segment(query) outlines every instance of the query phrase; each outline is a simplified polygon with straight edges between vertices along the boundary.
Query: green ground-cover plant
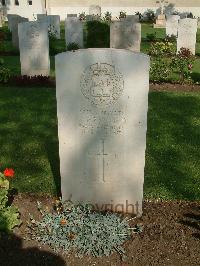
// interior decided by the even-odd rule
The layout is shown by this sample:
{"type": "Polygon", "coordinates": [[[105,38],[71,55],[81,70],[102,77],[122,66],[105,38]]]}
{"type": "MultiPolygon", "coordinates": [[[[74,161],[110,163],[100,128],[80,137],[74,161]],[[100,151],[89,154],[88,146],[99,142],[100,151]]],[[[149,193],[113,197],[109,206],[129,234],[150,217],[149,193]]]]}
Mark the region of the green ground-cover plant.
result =
{"type": "Polygon", "coordinates": [[[166,57],[174,55],[176,50],[174,49],[176,49],[175,45],[171,42],[167,41],[160,41],[158,42],[152,43],[150,49],[149,48],[149,53],[150,55],[158,57],[159,56],[166,56],[166,57]]]}
{"type": "Polygon", "coordinates": [[[195,58],[190,51],[191,50],[182,47],[178,53],[178,54],[173,57],[171,62],[171,66],[173,71],[179,74],[179,81],[180,83],[189,82],[191,83],[192,81],[191,76],[194,62],[195,58]]]}
{"type": "Polygon", "coordinates": [[[150,80],[153,82],[158,82],[156,83],[163,82],[170,82],[170,79],[172,74],[171,61],[165,58],[159,56],[155,58],[151,58],[150,73],[150,80]]]}
{"type": "Polygon", "coordinates": [[[0,172],[0,231],[7,232],[11,232],[14,227],[20,225],[21,223],[20,219],[19,218],[19,213],[18,209],[14,206],[10,206],[8,202],[8,197],[10,185],[9,184],[9,179],[12,179],[14,175],[14,173],[13,169],[8,169],[8,168],[4,170],[4,174],[0,172]]]}
{"type": "Polygon", "coordinates": [[[127,217],[123,219],[118,215],[110,212],[102,213],[93,211],[92,206],[85,204],[74,205],[71,201],[64,202],[58,201],[54,210],[51,212],[42,208],[40,202],[38,202],[38,208],[42,216],[40,221],[36,221],[31,215],[31,222],[29,225],[31,238],[40,241],[44,244],[48,244],[57,251],[62,250],[67,253],[74,251],[77,256],[90,255],[97,257],[102,256],[109,256],[116,251],[124,258],[125,254],[125,251],[122,245],[127,239],[130,239],[134,232],[139,232],[138,227],[130,228],[127,217]]]}
{"type": "Polygon", "coordinates": [[[10,78],[11,74],[10,69],[6,68],[4,64],[4,59],[0,58],[0,83],[7,83],[10,78]]]}

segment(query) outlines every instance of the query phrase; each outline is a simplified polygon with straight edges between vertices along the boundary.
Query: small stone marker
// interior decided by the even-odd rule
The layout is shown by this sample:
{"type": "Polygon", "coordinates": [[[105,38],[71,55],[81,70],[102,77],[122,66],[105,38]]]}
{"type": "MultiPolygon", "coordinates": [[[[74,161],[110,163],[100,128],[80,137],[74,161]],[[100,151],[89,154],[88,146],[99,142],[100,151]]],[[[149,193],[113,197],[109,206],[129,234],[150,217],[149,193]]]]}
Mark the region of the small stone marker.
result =
{"type": "Polygon", "coordinates": [[[76,203],[82,202],[91,203],[96,210],[108,210],[133,213],[140,216],[142,212],[143,189],[145,158],[148,101],[149,79],[149,56],[126,50],[108,49],[89,49],[63,53],[56,56],[56,88],[59,146],[62,196],[63,200],[71,200],[76,203]]]}
{"type": "Polygon", "coordinates": [[[141,24],[139,23],[134,23],[134,21],[130,20],[125,20],[123,21],[115,21],[111,23],[110,28],[110,46],[111,48],[124,49],[128,49],[132,51],[138,52],[140,51],[141,35],[141,24]]]}
{"type": "Polygon", "coordinates": [[[89,8],[89,15],[98,16],[100,17],[101,15],[101,7],[97,5],[91,5],[89,8]]]}
{"type": "Polygon", "coordinates": [[[178,23],[180,19],[180,16],[178,15],[169,15],[167,16],[166,25],[166,35],[171,37],[172,36],[176,36],[177,38],[178,30],[178,23]]]}
{"type": "Polygon", "coordinates": [[[14,48],[19,49],[19,38],[18,29],[18,25],[23,22],[28,22],[28,19],[20,16],[15,16],[11,17],[11,23],[12,39],[12,43],[13,47],[16,47],[14,48]]]}
{"type": "Polygon", "coordinates": [[[49,43],[46,23],[40,22],[29,22],[27,23],[23,23],[19,24],[19,42],[20,52],[21,70],[21,74],[31,76],[38,75],[49,76],[50,67],[49,54],[49,43]]]}
{"type": "Polygon", "coordinates": [[[48,26],[48,31],[50,31],[54,34],[57,39],[60,39],[60,16],[58,15],[48,15],[48,16],[44,14],[38,14],[37,17],[37,21],[40,22],[44,22],[44,23],[46,22],[48,26]]]}
{"type": "Polygon", "coordinates": [[[65,37],[66,45],[68,45],[70,43],[74,43],[78,44],[80,48],[83,48],[83,23],[78,19],[80,18],[72,17],[68,17],[70,18],[66,18],[65,23],[65,37]]]}
{"type": "Polygon", "coordinates": [[[164,14],[160,14],[160,16],[159,14],[156,20],[156,23],[154,24],[154,28],[165,28],[166,26],[166,19],[164,14]]]}
{"type": "Polygon", "coordinates": [[[197,30],[197,19],[185,18],[179,20],[178,29],[177,48],[177,52],[183,47],[188,49],[195,55],[196,38],[197,30]]]}

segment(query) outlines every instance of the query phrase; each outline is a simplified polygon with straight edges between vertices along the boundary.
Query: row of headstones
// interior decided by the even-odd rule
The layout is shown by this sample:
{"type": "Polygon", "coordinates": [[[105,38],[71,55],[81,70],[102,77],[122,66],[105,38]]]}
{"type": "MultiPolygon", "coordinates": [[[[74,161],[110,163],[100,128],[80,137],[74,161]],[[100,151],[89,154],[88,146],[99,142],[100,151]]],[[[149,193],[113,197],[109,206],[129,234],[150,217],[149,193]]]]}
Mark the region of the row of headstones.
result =
{"type": "Polygon", "coordinates": [[[166,35],[169,36],[173,36],[177,37],[177,51],[179,51],[181,47],[188,48],[194,55],[195,53],[196,42],[197,26],[197,19],[188,18],[180,19],[180,16],[176,15],[170,15],[172,16],[167,16],[166,25],[166,35]]]}

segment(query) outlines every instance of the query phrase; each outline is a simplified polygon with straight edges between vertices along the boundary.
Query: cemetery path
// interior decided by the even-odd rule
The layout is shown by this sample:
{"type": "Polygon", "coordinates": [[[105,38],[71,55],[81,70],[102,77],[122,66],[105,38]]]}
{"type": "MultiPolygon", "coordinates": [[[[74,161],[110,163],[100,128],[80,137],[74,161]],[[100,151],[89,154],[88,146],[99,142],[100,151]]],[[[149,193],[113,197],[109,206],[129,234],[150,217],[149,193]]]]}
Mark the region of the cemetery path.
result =
{"type": "Polygon", "coordinates": [[[7,235],[1,235],[0,240],[0,256],[1,266],[16,265],[35,265],[68,265],[72,266],[87,265],[106,265],[110,266],[127,265],[184,265],[200,265],[200,202],[174,201],[160,202],[162,201],[144,202],[144,212],[142,218],[132,219],[131,226],[139,224],[143,227],[143,232],[139,234],[134,234],[131,241],[130,239],[125,245],[127,253],[127,262],[122,262],[118,254],[114,254],[110,257],[94,258],[86,256],[82,259],[76,258],[73,254],[69,255],[60,253],[56,254],[46,246],[43,246],[39,243],[27,240],[27,221],[29,221],[29,212],[38,220],[39,214],[37,210],[36,201],[41,201],[42,205],[51,209],[54,199],[49,196],[42,196],[34,194],[19,194],[14,198],[14,203],[19,207],[23,223],[21,227],[15,229],[13,234],[8,237],[7,235]]]}

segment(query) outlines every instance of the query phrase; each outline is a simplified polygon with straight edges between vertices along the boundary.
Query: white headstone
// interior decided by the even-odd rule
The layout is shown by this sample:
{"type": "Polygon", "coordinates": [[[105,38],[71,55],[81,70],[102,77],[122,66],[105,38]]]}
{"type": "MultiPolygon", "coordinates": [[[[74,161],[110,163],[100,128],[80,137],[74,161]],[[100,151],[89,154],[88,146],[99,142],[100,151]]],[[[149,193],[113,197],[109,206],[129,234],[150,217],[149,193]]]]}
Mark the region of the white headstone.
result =
{"type": "Polygon", "coordinates": [[[111,23],[110,28],[110,47],[113,48],[124,49],[128,49],[132,51],[138,52],[140,51],[141,37],[141,24],[139,23],[135,23],[131,20],[126,20],[122,21],[115,21],[111,23]]]}
{"type": "Polygon", "coordinates": [[[49,76],[50,67],[49,54],[49,43],[47,29],[47,24],[42,22],[30,22],[24,23],[19,24],[19,40],[20,52],[21,70],[21,74],[31,76],[38,75],[49,76]]]}
{"type": "Polygon", "coordinates": [[[7,14],[8,26],[9,30],[12,31],[12,27],[14,23],[14,20],[11,20],[15,17],[21,17],[19,15],[11,14],[7,14]]]}
{"type": "Polygon", "coordinates": [[[169,15],[167,16],[166,25],[166,35],[169,36],[176,36],[177,38],[178,30],[178,23],[180,19],[180,16],[178,15],[169,15]]]}
{"type": "Polygon", "coordinates": [[[19,49],[19,38],[18,29],[18,25],[23,22],[28,22],[28,19],[20,16],[13,16],[11,19],[11,23],[12,39],[12,43],[13,47],[16,47],[14,48],[19,49]]]}
{"type": "Polygon", "coordinates": [[[77,17],[77,14],[67,14],[67,17],[77,17]]]}
{"type": "Polygon", "coordinates": [[[91,203],[96,209],[103,210],[108,208],[114,211],[136,213],[139,217],[142,213],[143,186],[144,176],[147,118],[149,79],[149,56],[131,51],[106,48],[108,49],[89,49],[63,53],[56,56],[56,85],[58,129],[62,196],[64,201],[70,199],[75,202],[84,202],[91,203]]]}
{"type": "Polygon", "coordinates": [[[89,15],[100,16],[101,16],[101,7],[97,5],[91,5],[89,8],[89,15]]]}
{"type": "Polygon", "coordinates": [[[66,45],[68,45],[70,43],[74,43],[78,44],[80,48],[83,48],[83,23],[78,19],[80,18],[72,17],[68,17],[70,18],[66,18],[65,23],[65,35],[66,45]]]}
{"type": "Polygon", "coordinates": [[[47,18],[48,18],[48,22],[49,30],[51,30],[52,33],[54,33],[56,38],[59,39],[60,39],[60,16],[58,15],[48,15],[47,18]]]}
{"type": "Polygon", "coordinates": [[[137,15],[126,15],[126,18],[125,19],[130,21],[130,20],[136,23],[140,22],[139,21],[139,16],[137,15]]]}
{"type": "Polygon", "coordinates": [[[37,21],[40,22],[44,22],[44,23],[46,22],[48,26],[48,31],[54,34],[57,39],[60,39],[60,16],[58,15],[48,15],[48,16],[44,14],[38,14],[37,17],[37,21]]]}
{"type": "Polygon", "coordinates": [[[181,19],[179,20],[178,29],[177,48],[177,52],[183,47],[189,49],[194,55],[195,53],[196,40],[197,28],[197,19],[185,18],[186,19],[181,19]]]}

